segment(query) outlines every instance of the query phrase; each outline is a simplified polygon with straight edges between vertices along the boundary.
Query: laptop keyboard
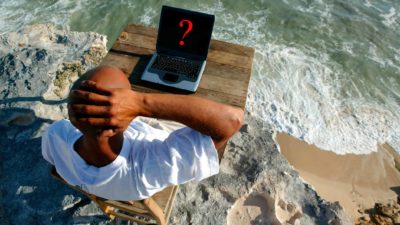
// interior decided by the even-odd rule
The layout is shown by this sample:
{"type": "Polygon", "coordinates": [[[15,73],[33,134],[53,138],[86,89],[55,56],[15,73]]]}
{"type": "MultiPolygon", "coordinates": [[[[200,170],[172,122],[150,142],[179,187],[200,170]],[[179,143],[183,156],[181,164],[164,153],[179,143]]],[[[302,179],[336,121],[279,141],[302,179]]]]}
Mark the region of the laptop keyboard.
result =
{"type": "Polygon", "coordinates": [[[157,55],[157,56],[154,62],[151,67],[153,69],[163,70],[169,72],[177,73],[180,74],[185,75],[192,79],[196,77],[197,76],[200,65],[197,63],[192,62],[194,61],[184,59],[182,58],[173,57],[165,55],[157,55]]]}

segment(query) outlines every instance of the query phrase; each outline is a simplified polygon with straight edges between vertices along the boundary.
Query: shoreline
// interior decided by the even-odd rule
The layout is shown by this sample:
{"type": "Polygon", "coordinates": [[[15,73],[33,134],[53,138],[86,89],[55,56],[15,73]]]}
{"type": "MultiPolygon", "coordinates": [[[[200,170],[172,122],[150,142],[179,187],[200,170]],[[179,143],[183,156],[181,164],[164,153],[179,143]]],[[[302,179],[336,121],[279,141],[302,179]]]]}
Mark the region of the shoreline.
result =
{"type": "Polygon", "coordinates": [[[365,211],[373,208],[375,203],[397,198],[397,193],[400,193],[400,173],[398,169],[400,164],[400,156],[387,144],[377,146],[379,151],[364,155],[357,155],[353,154],[343,155],[338,155],[332,152],[320,149],[314,145],[309,144],[296,138],[284,133],[276,133],[275,140],[279,147],[282,154],[288,161],[299,173],[306,183],[310,184],[322,198],[332,202],[338,201],[354,223],[359,218],[366,215],[365,211]]]}

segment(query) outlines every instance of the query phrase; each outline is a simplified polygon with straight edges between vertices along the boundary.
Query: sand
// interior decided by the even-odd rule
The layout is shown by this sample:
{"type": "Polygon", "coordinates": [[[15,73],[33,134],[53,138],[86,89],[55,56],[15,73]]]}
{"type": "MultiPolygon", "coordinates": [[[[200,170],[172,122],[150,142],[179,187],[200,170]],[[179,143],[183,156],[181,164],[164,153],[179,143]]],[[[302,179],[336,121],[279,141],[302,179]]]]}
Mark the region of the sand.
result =
{"type": "Polygon", "coordinates": [[[362,216],[365,210],[373,208],[375,202],[380,202],[395,198],[400,191],[400,172],[395,168],[399,163],[399,155],[388,145],[384,145],[378,146],[378,151],[367,155],[355,155],[351,154],[343,155],[338,155],[332,152],[322,150],[313,145],[308,144],[289,135],[282,133],[278,133],[275,138],[279,145],[281,152],[299,173],[302,178],[314,188],[321,197],[329,201],[338,201],[353,221],[362,216]]]}

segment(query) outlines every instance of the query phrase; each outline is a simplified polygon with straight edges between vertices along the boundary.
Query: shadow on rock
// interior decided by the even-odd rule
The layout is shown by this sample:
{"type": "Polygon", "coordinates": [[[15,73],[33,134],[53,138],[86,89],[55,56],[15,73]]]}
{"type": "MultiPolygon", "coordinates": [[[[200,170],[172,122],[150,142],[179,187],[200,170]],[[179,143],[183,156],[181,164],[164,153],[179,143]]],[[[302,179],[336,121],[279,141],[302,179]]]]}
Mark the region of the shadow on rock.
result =
{"type": "Polygon", "coordinates": [[[41,96],[38,96],[34,97],[19,97],[11,98],[0,100],[0,104],[5,104],[21,102],[31,102],[38,101],[44,104],[51,105],[58,105],[63,103],[67,103],[67,98],[59,100],[47,100],[41,96]]]}
{"type": "Polygon", "coordinates": [[[6,108],[0,109],[0,126],[4,126],[4,127],[6,131],[13,130],[18,130],[25,129],[29,126],[36,122],[43,123],[49,123],[53,122],[53,120],[42,118],[36,116],[34,110],[27,108],[9,107],[11,108],[6,108]]]}
{"type": "MultiPolygon", "coordinates": [[[[53,121],[48,119],[35,117],[34,112],[28,109],[8,108],[0,111],[2,120],[0,139],[1,148],[0,149],[0,214],[0,218],[3,218],[2,224],[72,224],[74,219],[73,216],[82,205],[88,205],[91,201],[82,201],[83,197],[77,193],[52,178],[50,174],[51,165],[42,158],[41,149],[41,137],[44,131],[53,121]],[[27,123],[30,125],[22,126],[27,123]]],[[[107,218],[99,218],[99,220],[105,221],[107,218]]]]}

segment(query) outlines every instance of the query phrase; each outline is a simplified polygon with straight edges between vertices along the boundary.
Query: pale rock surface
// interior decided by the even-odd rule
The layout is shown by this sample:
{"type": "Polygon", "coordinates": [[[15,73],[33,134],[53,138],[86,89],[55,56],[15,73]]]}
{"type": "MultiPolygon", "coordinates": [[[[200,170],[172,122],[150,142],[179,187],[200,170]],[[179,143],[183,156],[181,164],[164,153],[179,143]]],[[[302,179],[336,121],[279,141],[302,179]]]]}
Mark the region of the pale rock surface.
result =
{"type": "MultiPolygon", "coordinates": [[[[60,31],[49,25],[33,25],[18,32],[5,34],[0,37],[0,115],[0,166],[0,224],[126,224],[126,221],[109,221],[92,202],[52,178],[49,174],[50,165],[41,157],[40,139],[43,132],[51,122],[66,117],[66,104],[65,99],[71,84],[83,72],[99,63],[106,52],[106,37],[97,34],[60,31]]],[[[227,147],[221,166],[221,173],[200,183],[192,182],[180,186],[170,220],[170,224],[218,225],[295,224],[350,224],[339,203],[330,203],[321,199],[313,189],[302,181],[298,174],[281,155],[273,138],[273,131],[269,125],[256,119],[251,113],[247,113],[246,122],[238,134],[233,137],[227,147]]]]}
{"type": "Polygon", "coordinates": [[[375,208],[363,210],[365,215],[360,218],[356,221],[356,225],[389,225],[400,224],[400,196],[396,199],[398,200],[390,199],[383,203],[384,202],[379,202],[374,205],[374,207],[375,208]]]}

